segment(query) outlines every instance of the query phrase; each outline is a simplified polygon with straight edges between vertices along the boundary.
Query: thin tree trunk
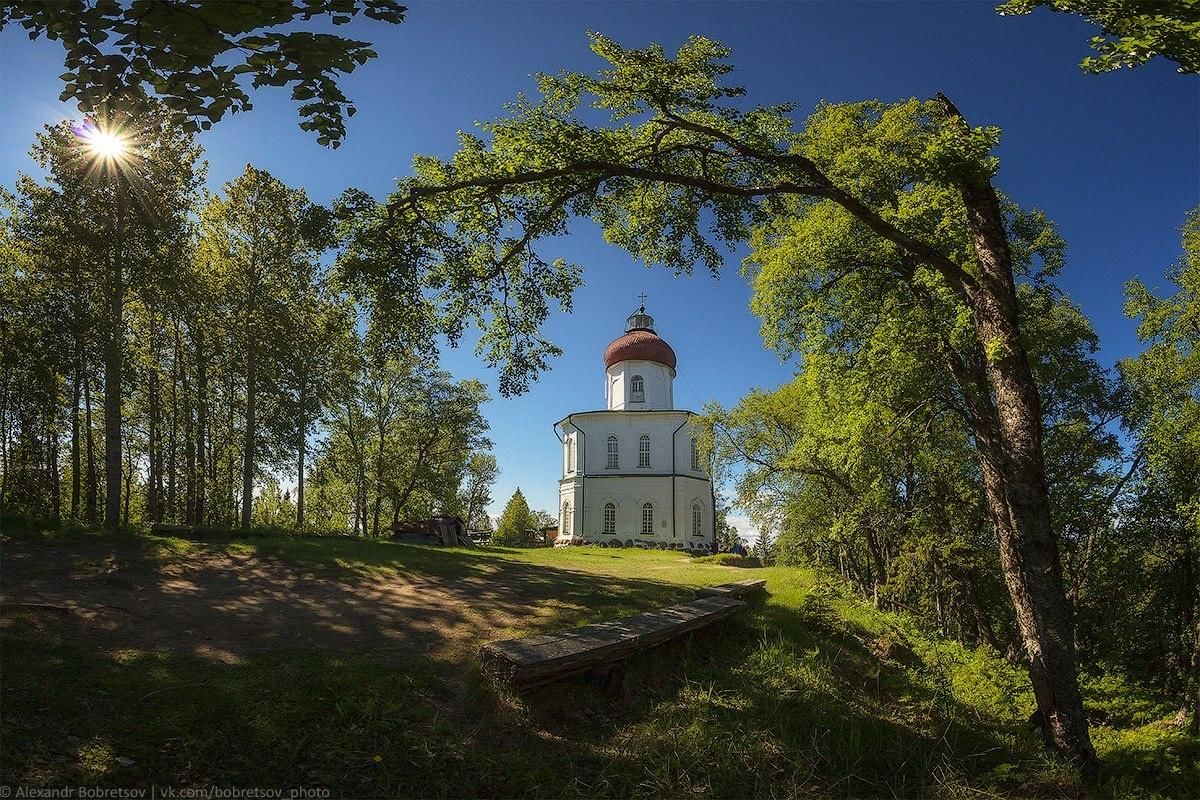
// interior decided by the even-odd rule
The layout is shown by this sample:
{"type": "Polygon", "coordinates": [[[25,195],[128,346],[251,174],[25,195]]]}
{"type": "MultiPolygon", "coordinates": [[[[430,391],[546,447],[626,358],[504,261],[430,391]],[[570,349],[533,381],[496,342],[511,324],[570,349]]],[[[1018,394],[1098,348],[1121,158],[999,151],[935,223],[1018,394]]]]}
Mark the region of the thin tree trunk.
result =
{"type": "MultiPolygon", "coordinates": [[[[159,381],[156,360],[156,349],[153,343],[153,333],[149,333],[152,339],[149,350],[148,379],[148,413],[147,462],[148,466],[147,481],[147,515],[150,522],[161,522],[161,511],[159,507],[161,496],[160,414],[159,381]]],[[[151,330],[156,326],[152,312],[149,320],[151,330]]]]}
{"type": "Polygon", "coordinates": [[[242,529],[249,529],[251,522],[255,457],[256,422],[257,366],[252,347],[248,353],[246,378],[246,422],[243,449],[243,459],[241,525],[242,529]]]}
{"type": "Polygon", "coordinates": [[[9,400],[11,396],[8,379],[3,381],[3,392],[0,396],[0,518],[2,518],[5,511],[10,468],[9,455],[9,421],[10,417],[9,400]]]}
{"type": "Polygon", "coordinates": [[[120,179],[117,175],[114,179],[115,202],[117,207],[113,246],[110,251],[108,298],[108,321],[104,350],[104,429],[106,488],[104,526],[111,530],[117,529],[120,520],[122,485],[122,427],[123,357],[124,349],[123,324],[124,280],[122,259],[123,215],[120,179]]]}
{"type": "Polygon", "coordinates": [[[80,514],[81,490],[81,458],[80,425],[81,380],[82,372],[81,359],[77,342],[75,358],[75,371],[72,388],[71,419],[71,469],[72,473],[71,484],[70,515],[72,519],[78,519],[80,514]]]}
{"type": "Polygon", "coordinates": [[[296,525],[298,530],[303,529],[304,525],[305,499],[305,470],[307,438],[307,427],[304,408],[304,388],[302,383],[299,398],[299,443],[297,465],[297,500],[296,504],[297,510],[296,525]]]}
{"type": "Polygon", "coordinates": [[[196,335],[196,447],[195,456],[196,460],[195,481],[195,507],[193,515],[193,524],[203,525],[206,518],[206,488],[208,481],[206,453],[207,409],[207,356],[204,348],[203,333],[198,331],[196,335]]]}
{"type": "Polygon", "coordinates": [[[91,383],[91,376],[85,373],[83,386],[84,400],[84,427],[87,470],[85,492],[85,520],[90,524],[96,524],[98,517],[98,485],[96,463],[90,387],[91,383]]]}
{"type": "MultiPolygon", "coordinates": [[[[59,439],[54,427],[54,415],[53,411],[47,418],[46,430],[48,467],[51,496],[51,518],[57,522],[61,517],[61,485],[59,465],[59,439]]],[[[57,408],[56,402],[53,408],[57,408]]]]}
{"type": "Polygon", "coordinates": [[[132,492],[132,478],[133,472],[132,455],[127,448],[124,476],[123,505],[123,524],[128,527],[130,519],[130,508],[132,492]]]}
{"type": "Polygon", "coordinates": [[[167,514],[172,522],[177,522],[177,481],[178,429],[179,405],[178,390],[181,379],[180,362],[181,350],[180,346],[178,320],[173,323],[173,339],[170,396],[171,400],[170,423],[170,431],[168,441],[166,501],[167,514]]]}

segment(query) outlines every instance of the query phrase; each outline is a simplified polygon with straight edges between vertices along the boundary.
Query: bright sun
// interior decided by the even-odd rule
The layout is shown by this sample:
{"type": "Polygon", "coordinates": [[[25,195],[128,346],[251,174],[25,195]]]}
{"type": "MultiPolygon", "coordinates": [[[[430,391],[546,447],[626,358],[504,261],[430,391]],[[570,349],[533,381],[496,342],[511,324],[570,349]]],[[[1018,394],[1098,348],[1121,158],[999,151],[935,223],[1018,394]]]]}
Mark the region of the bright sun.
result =
{"type": "Polygon", "coordinates": [[[127,151],[127,141],[121,136],[96,130],[90,133],[86,137],[89,145],[96,155],[106,159],[117,159],[127,151]]]}

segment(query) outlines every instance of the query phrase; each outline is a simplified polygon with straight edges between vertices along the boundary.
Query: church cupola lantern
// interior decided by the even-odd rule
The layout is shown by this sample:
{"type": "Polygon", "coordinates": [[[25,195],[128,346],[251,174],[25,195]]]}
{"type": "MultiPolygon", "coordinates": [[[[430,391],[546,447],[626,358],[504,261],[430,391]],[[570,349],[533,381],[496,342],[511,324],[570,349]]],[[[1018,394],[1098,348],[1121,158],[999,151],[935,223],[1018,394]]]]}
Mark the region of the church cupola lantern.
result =
{"type": "Polygon", "coordinates": [[[627,318],[626,332],[608,345],[603,356],[606,372],[606,406],[609,410],[656,411],[673,409],[673,382],[676,373],[677,361],[675,353],[668,343],[654,331],[654,318],[647,313],[644,303],[627,318]]]}

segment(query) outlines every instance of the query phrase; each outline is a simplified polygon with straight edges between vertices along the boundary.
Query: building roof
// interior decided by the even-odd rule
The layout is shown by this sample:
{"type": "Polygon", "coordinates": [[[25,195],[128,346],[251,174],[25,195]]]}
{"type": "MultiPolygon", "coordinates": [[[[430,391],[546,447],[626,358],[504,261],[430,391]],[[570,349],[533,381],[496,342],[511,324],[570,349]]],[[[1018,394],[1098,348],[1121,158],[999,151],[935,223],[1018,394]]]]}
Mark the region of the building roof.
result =
{"type": "Polygon", "coordinates": [[[645,360],[662,364],[674,370],[677,364],[676,354],[667,342],[657,335],[653,328],[653,319],[642,306],[628,318],[626,332],[607,346],[604,353],[604,362],[606,370],[617,363],[628,360],[645,360]]]}

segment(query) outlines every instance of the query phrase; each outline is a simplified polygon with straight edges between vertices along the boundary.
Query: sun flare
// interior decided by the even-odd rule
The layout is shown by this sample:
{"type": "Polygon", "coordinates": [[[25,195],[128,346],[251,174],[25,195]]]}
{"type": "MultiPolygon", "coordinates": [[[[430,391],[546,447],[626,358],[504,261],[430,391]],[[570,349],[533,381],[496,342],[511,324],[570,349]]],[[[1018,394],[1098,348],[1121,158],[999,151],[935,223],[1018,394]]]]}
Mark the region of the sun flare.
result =
{"type": "Polygon", "coordinates": [[[89,146],[96,155],[105,159],[118,159],[128,151],[128,145],[124,137],[94,129],[85,137],[89,146]]]}

